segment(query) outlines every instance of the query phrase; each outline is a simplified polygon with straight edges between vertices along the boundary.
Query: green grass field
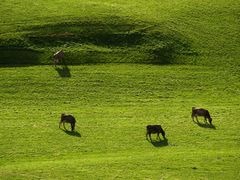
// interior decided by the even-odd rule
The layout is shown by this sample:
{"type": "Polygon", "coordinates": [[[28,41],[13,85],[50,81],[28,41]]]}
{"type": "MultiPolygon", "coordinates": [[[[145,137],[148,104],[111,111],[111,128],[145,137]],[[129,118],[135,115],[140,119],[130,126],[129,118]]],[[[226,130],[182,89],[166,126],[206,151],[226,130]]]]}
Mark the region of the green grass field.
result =
{"type": "Polygon", "coordinates": [[[100,1],[54,0],[48,1],[44,0],[32,1],[1,0],[0,5],[0,105],[1,120],[0,135],[0,179],[240,179],[240,157],[239,118],[240,110],[240,73],[239,18],[240,2],[231,0],[222,0],[216,1],[178,0],[174,1],[154,0],[143,1],[137,0],[120,1],[104,0],[100,1]],[[167,140],[155,141],[155,134],[152,142],[146,140],[146,128],[147,124],[161,124],[166,133],[167,140]],[[191,110],[193,106],[208,108],[213,119],[213,126],[208,125],[203,118],[199,118],[199,124],[191,120],[191,110]],[[76,132],[64,131],[58,128],[60,116],[63,112],[74,115],[77,120],[76,132]],[[62,48],[66,52],[65,65],[51,66],[51,54],[62,48]]]}
{"type": "Polygon", "coordinates": [[[147,0],[149,1],[131,0],[126,1],[120,0],[116,1],[108,0],[97,1],[95,0],[89,1],[84,0],[80,2],[76,0],[67,1],[65,0],[55,0],[47,1],[43,0],[33,1],[24,0],[20,1],[13,0],[3,1],[0,2],[1,13],[0,26],[0,54],[1,64],[51,64],[51,56],[56,50],[63,49],[66,53],[66,60],[68,64],[90,64],[111,62],[124,63],[173,64],[222,65],[228,64],[234,66],[239,65],[239,31],[240,27],[239,18],[240,3],[235,0],[221,0],[214,2],[207,0],[203,1],[193,0],[177,0],[173,2],[161,0],[147,0]]]}

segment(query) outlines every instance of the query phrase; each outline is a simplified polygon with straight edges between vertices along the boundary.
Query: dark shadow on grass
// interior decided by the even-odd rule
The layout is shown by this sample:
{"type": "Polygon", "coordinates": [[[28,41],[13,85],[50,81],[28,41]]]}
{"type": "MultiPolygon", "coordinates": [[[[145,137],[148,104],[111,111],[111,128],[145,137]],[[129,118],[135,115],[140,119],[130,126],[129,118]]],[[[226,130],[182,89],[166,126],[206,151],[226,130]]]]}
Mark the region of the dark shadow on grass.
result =
{"type": "Polygon", "coordinates": [[[12,66],[16,67],[25,66],[36,65],[40,64],[40,60],[43,53],[39,51],[28,48],[22,47],[0,47],[0,67],[5,66],[12,66]]]}
{"type": "Polygon", "coordinates": [[[161,147],[168,146],[168,139],[166,138],[162,139],[164,140],[158,139],[160,140],[147,140],[155,147],[161,147]]]}
{"type": "Polygon", "coordinates": [[[67,78],[71,77],[70,69],[69,69],[67,65],[59,65],[61,66],[56,66],[55,69],[58,73],[60,77],[65,77],[63,78],[69,77],[67,78]]]}
{"type": "Polygon", "coordinates": [[[142,27],[136,23],[128,22],[130,21],[117,16],[111,17],[108,16],[101,20],[83,20],[77,19],[70,22],[64,22],[53,24],[49,24],[45,25],[28,27],[26,30],[31,30],[32,33],[26,34],[25,38],[27,42],[34,45],[46,47],[47,46],[55,46],[55,47],[63,45],[67,43],[93,44],[100,46],[110,47],[128,46],[132,46],[136,45],[140,43],[143,37],[142,33],[136,30],[142,27]]]}
{"type": "Polygon", "coordinates": [[[216,130],[216,127],[212,124],[205,123],[201,123],[198,121],[192,121],[200,127],[204,128],[208,128],[216,130]]]}
{"type": "Polygon", "coordinates": [[[75,131],[70,131],[62,129],[61,128],[62,131],[69,135],[77,137],[81,137],[81,134],[79,132],[75,131]]]}
{"type": "Polygon", "coordinates": [[[93,64],[101,62],[109,62],[104,59],[114,54],[117,60],[118,61],[123,62],[121,57],[116,56],[116,52],[129,62],[134,61],[126,59],[133,56],[127,54],[129,53],[139,54],[139,60],[134,60],[136,62],[160,65],[164,65],[173,64],[179,55],[194,56],[199,55],[191,47],[191,41],[186,37],[174,30],[170,29],[163,24],[158,24],[158,25],[142,21],[137,22],[120,16],[107,16],[100,19],[74,19],[63,22],[57,22],[54,24],[50,24],[29,26],[25,31],[28,32],[24,37],[26,42],[34,46],[41,47],[59,47],[68,44],[78,44],[82,47],[80,51],[73,51],[68,53],[68,60],[71,60],[75,64],[93,64]],[[95,45],[97,48],[90,46],[88,45],[95,45]]]}

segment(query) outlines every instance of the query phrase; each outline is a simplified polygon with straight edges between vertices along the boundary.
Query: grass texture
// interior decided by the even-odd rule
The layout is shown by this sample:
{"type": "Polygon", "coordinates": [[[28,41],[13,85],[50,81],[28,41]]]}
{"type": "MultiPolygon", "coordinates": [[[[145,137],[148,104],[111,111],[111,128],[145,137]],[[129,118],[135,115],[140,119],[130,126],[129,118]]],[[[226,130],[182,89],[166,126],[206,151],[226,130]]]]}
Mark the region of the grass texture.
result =
{"type": "Polygon", "coordinates": [[[32,1],[0,0],[0,110],[1,116],[0,139],[0,179],[239,179],[240,158],[239,129],[240,75],[239,16],[240,2],[235,0],[202,1],[196,0],[177,0],[173,1],[159,0],[100,0],[53,0],[49,1],[45,0],[32,1]],[[145,139],[146,127],[150,124],[161,124],[166,133],[167,140],[156,141],[153,134],[153,143],[145,139]],[[74,115],[77,120],[76,132],[70,132],[57,128],[62,112],[74,115]],[[206,123],[199,117],[199,123],[191,120],[191,108],[194,106],[205,108],[209,110],[213,120],[213,127],[206,123]],[[64,64],[51,67],[53,53],[61,49],[65,51],[64,64]]]}
{"type": "Polygon", "coordinates": [[[36,1],[21,0],[23,1],[8,0],[10,1],[1,1],[0,5],[1,11],[0,28],[0,54],[1,64],[50,64],[52,54],[62,48],[66,54],[66,60],[68,64],[89,64],[114,62],[121,63],[175,64],[224,65],[239,66],[239,12],[240,2],[233,0],[227,1],[225,0],[213,1],[208,0],[202,1],[178,0],[173,2],[158,0],[138,1],[140,0],[116,1],[108,0],[98,1],[56,0],[48,1],[42,0],[36,1]]]}
{"type": "Polygon", "coordinates": [[[62,67],[64,71],[47,66],[1,68],[0,75],[0,81],[2,85],[0,90],[1,100],[0,110],[2,116],[0,132],[1,136],[0,147],[0,177],[7,179],[88,179],[176,179],[231,179],[239,177],[239,147],[238,122],[239,106],[239,76],[235,72],[230,73],[224,69],[219,69],[195,66],[174,66],[104,64],[104,65],[90,65],[62,67]],[[152,143],[146,140],[145,133],[147,124],[161,124],[166,132],[167,140],[155,141],[155,135],[152,143]],[[193,122],[191,118],[191,106],[198,106],[206,108],[210,111],[213,119],[213,127],[204,122],[203,118],[199,118],[199,123],[193,122]],[[58,128],[61,112],[74,115],[77,120],[76,132],[66,132],[58,128]]]}

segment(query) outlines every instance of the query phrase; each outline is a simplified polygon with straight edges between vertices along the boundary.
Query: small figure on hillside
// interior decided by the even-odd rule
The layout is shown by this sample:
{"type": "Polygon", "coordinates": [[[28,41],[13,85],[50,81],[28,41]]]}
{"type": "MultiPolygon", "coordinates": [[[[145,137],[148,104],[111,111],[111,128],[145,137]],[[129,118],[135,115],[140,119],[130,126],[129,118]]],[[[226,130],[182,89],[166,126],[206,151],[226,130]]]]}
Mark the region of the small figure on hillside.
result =
{"type": "Polygon", "coordinates": [[[53,55],[53,63],[55,66],[60,63],[61,63],[64,58],[65,54],[64,54],[63,50],[61,50],[57,52],[53,55]]]}
{"type": "Polygon", "coordinates": [[[165,132],[162,128],[161,125],[150,125],[146,126],[146,132],[147,130],[146,134],[146,138],[147,140],[149,135],[151,141],[152,141],[151,136],[151,134],[157,134],[158,139],[160,139],[160,138],[159,134],[161,133],[164,139],[166,139],[165,136],[165,132]]]}
{"type": "Polygon", "coordinates": [[[65,123],[70,123],[71,125],[71,130],[74,131],[75,127],[76,120],[75,119],[72,115],[67,115],[63,113],[61,115],[61,119],[59,125],[59,129],[62,123],[63,125],[65,130],[66,130],[65,123]]]}
{"type": "Polygon", "coordinates": [[[208,110],[205,109],[192,107],[192,119],[194,122],[194,116],[197,120],[198,123],[198,119],[197,116],[204,116],[205,122],[207,118],[210,124],[212,124],[212,119],[208,110]]]}

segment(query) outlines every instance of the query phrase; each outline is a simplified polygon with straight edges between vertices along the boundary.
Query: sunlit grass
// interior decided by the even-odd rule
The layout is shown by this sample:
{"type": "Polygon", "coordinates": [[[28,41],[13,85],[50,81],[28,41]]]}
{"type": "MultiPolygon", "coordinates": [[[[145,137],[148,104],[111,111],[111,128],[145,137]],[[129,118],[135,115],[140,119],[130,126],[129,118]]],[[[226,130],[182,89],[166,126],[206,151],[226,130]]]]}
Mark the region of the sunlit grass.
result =
{"type": "Polygon", "coordinates": [[[0,0],[0,110],[1,116],[0,139],[0,179],[239,179],[240,157],[239,146],[239,104],[240,100],[239,53],[239,1],[233,0],[204,1],[192,0],[177,0],[173,1],[159,0],[100,0],[53,0],[49,1],[43,0],[33,1],[0,0]],[[158,141],[146,141],[145,127],[150,124],[161,124],[166,133],[167,139],[158,141]],[[63,112],[74,115],[77,120],[76,132],[69,132],[58,128],[60,116],[63,112]],[[206,124],[203,118],[199,118],[199,124],[191,120],[191,108],[194,106],[208,109],[213,119],[213,126],[206,124]],[[52,54],[61,48],[65,53],[64,64],[53,67],[45,64],[52,64],[52,54]]]}
{"type": "Polygon", "coordinates": [[[239,153],[238,132],[239,122],[236,118],[239,113],[239,84],[237,75],[226,73],[225,69],[220,69],[192,66],[165,66],[139,65],[94,65],[90,66],[68,66],[68,77],[61,74],[52,67],[44,66],[12,68],[1,68],[0,75],[2,85],[0,90],[1,100],[0,110],[3,118],[0,130],[1,138],[0,154],[1,161],[0,176],[4,178],[71,178],[121,178],[125,179],[132,178],[149,178],[153,179],[164,178],[221,178],[219,179],[238,177],[239,161],[239,153]],[[167,141],[151,143],[145,139],[145,127],[149,124],[161,124],[166,132],[167,141]],[[198,106],[208,108],[213,118],[214,129],[204,124],[204,120],[200,118],[200,125],[191,121],[191,106],[198,106]],[[57,127],[62,112],[75,115],[77,122],[76,133],[66,133],[57,127]]]}

